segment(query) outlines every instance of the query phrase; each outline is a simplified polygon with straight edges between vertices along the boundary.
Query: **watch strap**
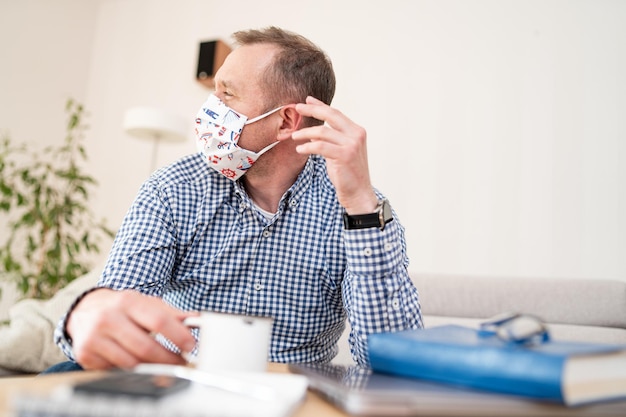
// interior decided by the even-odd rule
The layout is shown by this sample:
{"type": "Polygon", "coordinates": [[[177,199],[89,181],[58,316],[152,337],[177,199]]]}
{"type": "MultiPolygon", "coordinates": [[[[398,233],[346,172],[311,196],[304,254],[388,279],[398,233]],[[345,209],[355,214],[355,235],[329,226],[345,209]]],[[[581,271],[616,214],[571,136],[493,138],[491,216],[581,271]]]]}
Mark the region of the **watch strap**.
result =
{"type": "Polygon", "coordinates": [[[359,229],[375,227],[381,227],[379,213],[374,213],[358,215],[349,215],[346,213],[344,213],[344,228],[349,230],[354,229],[359,229]]]}
{"type": "Polygon", "coordinates": [[[389,202],[385,199],[379,201],[376,211],[373,213],[354,215],[350,215],[344,212],[343,216],[344,224],[344,228],[348,230],[369,228],[376,227],[383,231],[386,224],[393,220],[393,218],[389,202]]]}

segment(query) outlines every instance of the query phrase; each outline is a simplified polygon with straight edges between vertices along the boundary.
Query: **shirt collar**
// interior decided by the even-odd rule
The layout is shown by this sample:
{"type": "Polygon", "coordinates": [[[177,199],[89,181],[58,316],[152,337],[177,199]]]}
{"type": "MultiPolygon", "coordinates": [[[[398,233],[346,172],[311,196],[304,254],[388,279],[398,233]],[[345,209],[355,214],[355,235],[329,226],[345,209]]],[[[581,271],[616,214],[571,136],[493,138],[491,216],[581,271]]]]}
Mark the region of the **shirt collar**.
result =
{"type": "MultiPolygon", "coordinates": [[[[315,156],[311,155],[307,160],[304,167],[297,178],[295,182],[282,196],[278,206],[278,215],[287,210],[296,211],[301,200],[313,181],[315,166],[314,160],[315,156]]],[[[249,207],[253,206],[252,202],[244,188],[240,180],[232,182],[232,190],[238,198],[242,207],[249,207]]]]}

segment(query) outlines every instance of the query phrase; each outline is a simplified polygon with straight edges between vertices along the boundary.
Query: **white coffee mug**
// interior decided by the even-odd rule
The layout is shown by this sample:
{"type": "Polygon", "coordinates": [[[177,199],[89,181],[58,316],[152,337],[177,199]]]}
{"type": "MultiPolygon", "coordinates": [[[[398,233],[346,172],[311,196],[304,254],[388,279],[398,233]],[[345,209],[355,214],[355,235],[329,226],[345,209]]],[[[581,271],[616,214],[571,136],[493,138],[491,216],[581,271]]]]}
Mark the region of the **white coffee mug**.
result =
{"type": "Polygon", "coordinates": [[[268,358],[273,322],[272,318],[213,312],[203,312],[199,316],[189,317],[184,321],[185,326],[199,328],[198,354],[195,362],[196,368],[207,372],[226,371],[249,372],[264,372],[267,368],[268,358]]]}

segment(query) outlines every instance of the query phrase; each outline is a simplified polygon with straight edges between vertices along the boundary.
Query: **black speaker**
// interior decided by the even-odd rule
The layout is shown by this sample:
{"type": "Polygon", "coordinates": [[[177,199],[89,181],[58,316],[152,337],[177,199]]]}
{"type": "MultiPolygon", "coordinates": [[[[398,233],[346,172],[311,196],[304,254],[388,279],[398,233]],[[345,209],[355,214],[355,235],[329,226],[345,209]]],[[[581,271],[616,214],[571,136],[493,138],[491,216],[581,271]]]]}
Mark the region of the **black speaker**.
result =
{"type": "Polygon", "coordinates": [[[220,40],[201,42],[199,46],[198,62],[196,74],[197,81],[210,88],[214,88],[214,82],[213,78],[215,74],[224,61],[227,55],[231,52],[231,48],[227,44],[220,40]]]}

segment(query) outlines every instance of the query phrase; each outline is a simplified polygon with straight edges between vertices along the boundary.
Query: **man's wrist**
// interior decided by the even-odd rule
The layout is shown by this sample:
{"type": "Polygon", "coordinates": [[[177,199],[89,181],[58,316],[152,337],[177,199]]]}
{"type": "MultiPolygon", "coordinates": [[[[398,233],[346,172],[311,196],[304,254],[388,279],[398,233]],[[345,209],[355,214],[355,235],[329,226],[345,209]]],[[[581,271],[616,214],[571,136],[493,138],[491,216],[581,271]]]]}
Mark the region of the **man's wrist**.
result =
{"type": "Polygon", "coordinates": [[[71,318],[72,313],[74,312],[76,308],[84,299],[87,296],[98,290],[107,289],[103,287],[97,287],[97,286],[86,290],[76,298],[68,310],[64,319],[62,330],[65,338],[71,347],[73,345],[73,341],[71,336],[68,330],[68,324],[71,318]]]}
{"type": "Polygon", "coordinates": [[[356,199],[349,204],[343,205],[345,212],[349,215],[354,215],[367,214],[371,213],[375,211],[378,204],[378,197],[372,191],[371,195],[367,196],[364,198],[357,200],[356,199]]]}

